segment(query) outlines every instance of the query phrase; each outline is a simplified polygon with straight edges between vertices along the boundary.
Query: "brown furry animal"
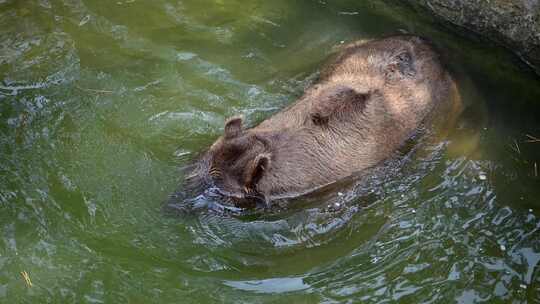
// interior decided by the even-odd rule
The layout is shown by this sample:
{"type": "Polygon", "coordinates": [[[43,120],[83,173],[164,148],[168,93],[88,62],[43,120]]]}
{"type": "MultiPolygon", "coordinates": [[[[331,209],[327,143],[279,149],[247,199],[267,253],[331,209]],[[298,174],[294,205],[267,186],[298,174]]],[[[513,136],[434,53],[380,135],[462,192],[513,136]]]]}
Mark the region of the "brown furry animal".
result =
{"type": "Polygon", "coordinates": [[[298,101],[251,129],[243,129],[241,117],[233,117],[225,123],[224,133],[198,161],[195,170],[186,178],[193,183],[215,186],[226,196],[243,199],[255,197],[262,198],[266,201],[279,197],[299,195],[372,167],[391,156],[426,120],[434,111],[449,103],[456,89],[451,78],[441,65],[435,52],[426,41],[419,37],[404,35],[365,42],[354,43],[344,48],[321,74],[320,80],[306,91],[298,101]]]}

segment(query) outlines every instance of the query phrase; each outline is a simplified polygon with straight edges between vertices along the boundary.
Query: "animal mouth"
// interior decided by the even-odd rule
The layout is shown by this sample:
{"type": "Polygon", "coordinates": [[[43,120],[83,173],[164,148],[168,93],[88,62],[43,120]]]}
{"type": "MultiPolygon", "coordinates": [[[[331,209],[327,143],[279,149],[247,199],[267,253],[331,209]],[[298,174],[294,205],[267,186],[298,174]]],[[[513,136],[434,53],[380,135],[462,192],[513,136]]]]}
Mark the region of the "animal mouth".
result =
{"type": "Polygon", "coordinates": [[[240,192],[235,192],[227,191],[218,186],[214,186],[212,190],[216,194],[220,196],[226,204],[231,204],[236,207],[245,208],[266,207],[267,203],[264,195],[256,191],[252,190],[240,192]]]}

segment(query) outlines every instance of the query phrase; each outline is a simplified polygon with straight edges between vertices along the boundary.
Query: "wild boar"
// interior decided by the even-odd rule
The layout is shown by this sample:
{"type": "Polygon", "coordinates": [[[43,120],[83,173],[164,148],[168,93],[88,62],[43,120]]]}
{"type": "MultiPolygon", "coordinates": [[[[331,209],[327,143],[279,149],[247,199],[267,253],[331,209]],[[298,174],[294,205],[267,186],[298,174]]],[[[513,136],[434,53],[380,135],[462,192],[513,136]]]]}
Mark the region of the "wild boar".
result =
{"type": "Polygon", "coordinates": [[[224,128],[224,134],[198,159],[194,168],[186,177],[187,185],[210,186],[217,188],[221,194],[236,200],[257,199],[268,202],[275,198],[297,196],[354,174],[361,173],[387,159],[435,113],[441,114],[440,109],[446,109],[456,93],[455,85],[449,73],[443,68],[438,55],[427,41],[419,37],[408,35],[402,35],[375,40],[354,43],[343,48],[322,71],[318,80],[293,104],[252,128],[244,128],[241,116],[227,119],[224,128]]]}

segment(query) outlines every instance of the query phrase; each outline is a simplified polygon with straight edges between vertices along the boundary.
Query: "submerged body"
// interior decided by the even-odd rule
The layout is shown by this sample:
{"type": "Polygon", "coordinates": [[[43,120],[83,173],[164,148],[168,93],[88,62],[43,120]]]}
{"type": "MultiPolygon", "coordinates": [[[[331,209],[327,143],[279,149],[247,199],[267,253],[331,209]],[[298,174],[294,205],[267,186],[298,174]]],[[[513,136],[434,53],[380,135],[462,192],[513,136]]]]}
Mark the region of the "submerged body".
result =
{"type": "Polygon", "coordinates": [[[192,184],[214,186],[227,196],[240,199],[255,197],[268,201],[277,197],[298,195],[365,170],[390,157],[438,109],[447,108],[456,93],[455,86],[451,78],[441,65],[435,52],[423,39],[413,36],[396,36],[384,39],[355,43],[344,48],[322,72],[319,81],[311,87],[292,105],[250,129],[243,129],[241,117],[233,117],[226,122],[224,133],[197,162],[195,169],[186,179],[192,184]]]}

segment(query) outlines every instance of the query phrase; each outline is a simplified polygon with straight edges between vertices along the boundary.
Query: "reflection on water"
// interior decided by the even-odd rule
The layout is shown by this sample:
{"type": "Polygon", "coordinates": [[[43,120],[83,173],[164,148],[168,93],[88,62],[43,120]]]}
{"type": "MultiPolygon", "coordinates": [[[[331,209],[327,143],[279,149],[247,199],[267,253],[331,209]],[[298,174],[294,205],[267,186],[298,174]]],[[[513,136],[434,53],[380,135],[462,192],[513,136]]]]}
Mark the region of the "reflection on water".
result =
{"type": "Polygon", "coordinates": [[[281,293],[304,290],[310,287],[304,283],[302,278],[280,278],[276,279],[255,280],[249,281],[225,281],[224,284],[231,287],[246,291],[251,291],[261,293],[281,293]]]}
{"type": "Polygon", "coordinates": [[[43,302],[121,303],[126,302],[334,302],[524,303],[540,301],[539,177],[540,113],[538,80],[506,51],[449,28],[390,1],[217,1],[99,1],[59,0],[19,1],[0,1],[0,303],[43,302]],[[182,180],[181,169],[214,141],[228,116],[243,114],[252,126],[292,102],[310,84],[328,54],[341,43],[407,31],[429,37],[444,51],[444,56],[461,89],[466,108],[456,127],[442,140],[422,140],[387,168],[358,181],[348,181],[280,207],[274,212],[229,216],[211,209],[212,201],[199,196],[200,211],[176,217],[162,212],[161,205],[182,180]],[[27,271],[33,286],[26,286],[22,271],[27,271]]]}

